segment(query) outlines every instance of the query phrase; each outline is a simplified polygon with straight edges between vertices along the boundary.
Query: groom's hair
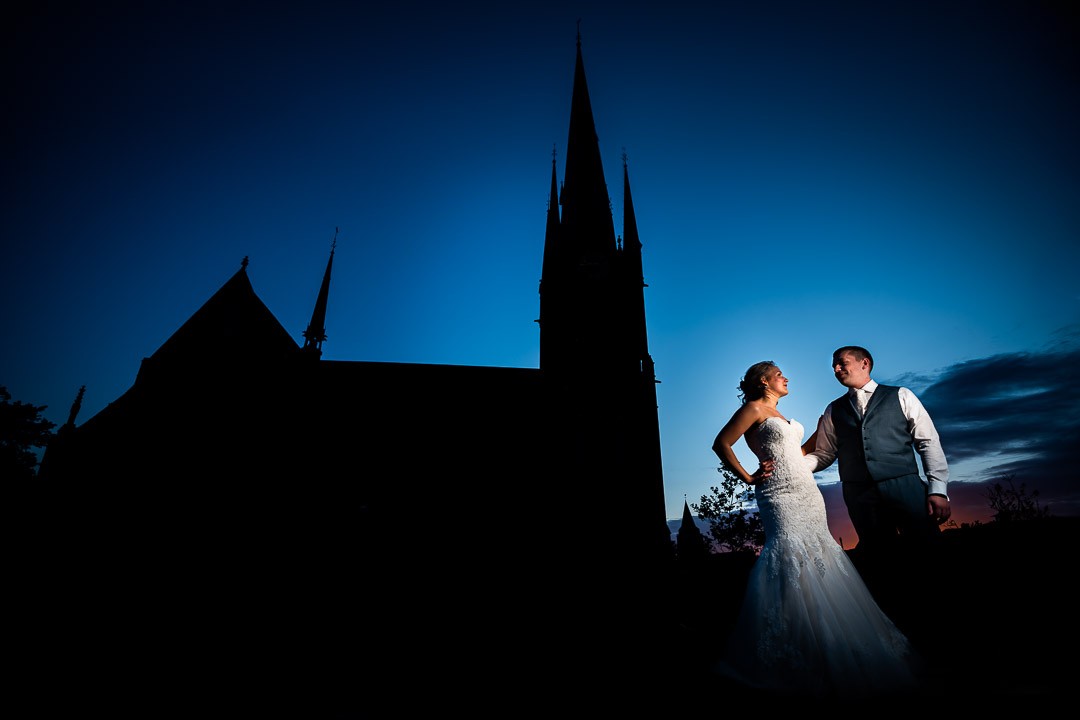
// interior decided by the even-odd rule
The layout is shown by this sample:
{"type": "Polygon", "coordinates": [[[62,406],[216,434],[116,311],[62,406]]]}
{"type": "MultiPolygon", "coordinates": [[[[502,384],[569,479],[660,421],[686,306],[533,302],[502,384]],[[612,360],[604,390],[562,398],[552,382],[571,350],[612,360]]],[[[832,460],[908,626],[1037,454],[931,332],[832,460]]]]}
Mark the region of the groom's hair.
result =
{"type": "Polygon", "coordinates": [[[834,351],[833,356],[834,363],[841,356],[845,354],[850,354],[854,356],[856,360],[860,360],[865,359],[869,360],[870,370],[872,371],[874,363],[871,353],[865,348],[858,346],[843,346],[834,351]]]}

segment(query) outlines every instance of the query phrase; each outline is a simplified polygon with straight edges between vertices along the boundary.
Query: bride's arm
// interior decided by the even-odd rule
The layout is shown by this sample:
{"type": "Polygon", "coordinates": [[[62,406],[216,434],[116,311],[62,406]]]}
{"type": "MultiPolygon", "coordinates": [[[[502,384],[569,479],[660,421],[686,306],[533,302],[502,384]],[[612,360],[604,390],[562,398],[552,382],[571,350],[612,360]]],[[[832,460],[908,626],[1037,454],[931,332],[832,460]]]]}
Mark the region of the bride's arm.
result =
{"type": "Polygon", "coordinates": [[[754,424],[759,421],[760,411],[748,405],[743,405],[724,426],[717,435],[711,447],[724,466],[745,482],[752,485],[770,476],[772,471],[772,461],[768,460],[762,463],[758,470],[752,474],[746,471],[739,461],[733,449],[733,445],[754,424]]]}

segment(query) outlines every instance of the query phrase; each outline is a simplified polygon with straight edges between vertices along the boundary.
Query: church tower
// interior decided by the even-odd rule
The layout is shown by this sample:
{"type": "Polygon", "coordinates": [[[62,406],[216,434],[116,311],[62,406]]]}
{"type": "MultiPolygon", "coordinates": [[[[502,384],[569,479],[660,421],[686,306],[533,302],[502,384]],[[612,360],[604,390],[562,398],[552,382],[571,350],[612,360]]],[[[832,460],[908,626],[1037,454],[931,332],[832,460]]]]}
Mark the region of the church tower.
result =
{"type": "Polygon", "coordinates": [[[620,354],[622,339],[617,336],[618,324],[611,316],[619,284],[615,274],[618,265],[616,241],[611,208],[586,80],[579,33],[578,39],[564,180],[560,193],[556,187],[556,165],[553,157],[551,197],[548,212],[540,295],[540,367],[550,374],[584,373],[590,376],[609,371],[620,354]]]}
{"type": "Polygon", "coordinates": [[[540,369],[564,408],[575,408],[562,422],[570,453],[568,481],[575,485],[567,491],[582,494],[600,504],[615,502],[630,526],[645,529],[626,550],[632,555],[666,553],[671,545],[665,510],[655,373],[647,342],[642,254],[625,155],[623,159],[624,238],[617,238],[585,73],[579,33],[563,184],[558,188],[556,158],[553,162],[540,291],[540,369]]]}

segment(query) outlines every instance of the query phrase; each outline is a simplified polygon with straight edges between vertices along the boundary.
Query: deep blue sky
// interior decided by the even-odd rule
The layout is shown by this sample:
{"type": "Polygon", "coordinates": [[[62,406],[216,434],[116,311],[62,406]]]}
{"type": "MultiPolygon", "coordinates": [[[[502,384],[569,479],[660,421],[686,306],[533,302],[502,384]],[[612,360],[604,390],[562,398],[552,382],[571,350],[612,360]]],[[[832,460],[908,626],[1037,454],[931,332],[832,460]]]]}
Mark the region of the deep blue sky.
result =
{"type": "MultiPolygon", "coordinates": [[[[1080,432],[1073,373],[1080,359],[1080,192],[1077,21],[1069,3],[1029,2],[824,2],[672,2],[396,3],[393,8],[346,2],[37,3],[10,12],[2,43],[6,83],[0,295],[6,326],[0,354],[0,384],[59,424],[85,383],[82,423],[131,386],[142,358],[150,355],[237,270],[244,255],[256,293],[301,344],[336,229],[340,227],[323,350],[327,359],[538,367],[539,281],[553,148],[562,178],[578,26],[617,231],[622,233],[621,157],[627,154],[644,257],[650,349],[656,363],[668,515],[675,518],[719,480],[711,439],[738,404],[736,385],[747,365],[774,359],[792,381],[780,410],[811,428],[827,402],[842,392],[828,367],[832,349],[842,344],[865,344],[876,356],[878,381],[904,382],[921,394],[939,425],[951,464],[958,518],[988,512],[977,483],[1012,472],[1058,514],[1080,514],[1080,482],[1073,458],[1080,432]]],[[[820,475],[839,535],[843,533],[834,468],[820,475]]],[[[568,504],[585,516],[602,509],[568,504]]]]}

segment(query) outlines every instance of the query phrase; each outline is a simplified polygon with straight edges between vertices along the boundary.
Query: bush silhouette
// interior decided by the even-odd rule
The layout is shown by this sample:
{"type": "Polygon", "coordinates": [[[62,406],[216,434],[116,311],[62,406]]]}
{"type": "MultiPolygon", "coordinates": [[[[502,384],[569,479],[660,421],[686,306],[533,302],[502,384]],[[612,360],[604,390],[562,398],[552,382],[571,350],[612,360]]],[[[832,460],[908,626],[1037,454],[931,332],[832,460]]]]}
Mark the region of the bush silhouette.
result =
{"type": "Polygon", "coordinates": [[[53,430],[56,424],[45,419],[40,415],[48,406],[36,406],[18,401],[11,402],[12,396],[6,387],[0,385],[0,477],[4,480],[27,480],[35,477],[39,460],[32,448],[44,448],[54,435],[53,430]]]}

